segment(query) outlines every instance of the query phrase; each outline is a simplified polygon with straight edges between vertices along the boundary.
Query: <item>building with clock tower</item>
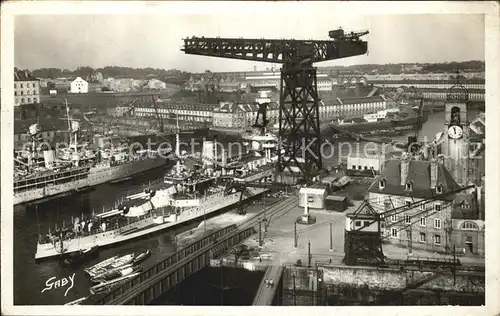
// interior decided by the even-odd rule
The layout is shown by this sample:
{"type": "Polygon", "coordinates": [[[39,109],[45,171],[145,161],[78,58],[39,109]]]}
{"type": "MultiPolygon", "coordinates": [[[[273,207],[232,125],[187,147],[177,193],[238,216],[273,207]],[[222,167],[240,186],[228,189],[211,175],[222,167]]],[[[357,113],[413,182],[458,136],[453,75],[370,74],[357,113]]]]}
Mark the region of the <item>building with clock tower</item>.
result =
{"type": "Polygon", "coordinates": [[[470,145],[470,134],[468,114],[468,106],[469,96],[466,88],[458,84],[449,89],[445,105],[445,127],[446,139],[441,145],[441,152],[444,157],[444,165],[458,185],[465,185],[468,181],[473,180],[470,176],[470,161],[469,157],[470,145]]]}

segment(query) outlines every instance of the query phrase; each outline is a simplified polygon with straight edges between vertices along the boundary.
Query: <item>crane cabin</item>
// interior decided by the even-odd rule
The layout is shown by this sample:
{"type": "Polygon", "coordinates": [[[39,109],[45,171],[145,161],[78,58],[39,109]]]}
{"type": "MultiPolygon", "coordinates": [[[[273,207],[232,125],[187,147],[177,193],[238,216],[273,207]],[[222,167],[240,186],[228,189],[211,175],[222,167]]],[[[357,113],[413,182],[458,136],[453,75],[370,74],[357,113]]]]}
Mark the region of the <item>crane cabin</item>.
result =
{"type": "Polygon", "coordinates": [[[346,232],[361,232],[374,233],[382,231],[384,222],[378,213],[371,206],[368,202],[364,201],[355,211],[346,215],[346,222],[345,228],[346,232]]]}

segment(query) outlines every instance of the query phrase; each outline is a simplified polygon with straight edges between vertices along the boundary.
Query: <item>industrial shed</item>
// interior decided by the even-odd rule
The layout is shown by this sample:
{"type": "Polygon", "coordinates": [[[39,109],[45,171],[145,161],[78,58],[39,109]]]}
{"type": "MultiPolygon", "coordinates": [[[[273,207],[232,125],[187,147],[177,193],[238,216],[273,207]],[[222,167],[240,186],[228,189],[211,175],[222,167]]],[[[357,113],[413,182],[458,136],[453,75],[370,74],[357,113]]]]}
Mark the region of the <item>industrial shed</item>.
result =
{"type": "Polygon", "coordinates": [[[309,208],[320,209],[325,209],[325,199],[328,194],[327,187],[326,185],[319,184],[309,187],[301,188],[299,192],[300,197],[299,198],[299,206],[304,208],[305,204],[305,199],[306,194],[308,202],[307,205],[309,208]]]}
{"type": "Polygon", "coordinates": [[[325,199],[325,209],[332,211],[342,212],[346,210],[348,207],[348,200],[346,196],[332,195],[328,195],[325,199]]]}

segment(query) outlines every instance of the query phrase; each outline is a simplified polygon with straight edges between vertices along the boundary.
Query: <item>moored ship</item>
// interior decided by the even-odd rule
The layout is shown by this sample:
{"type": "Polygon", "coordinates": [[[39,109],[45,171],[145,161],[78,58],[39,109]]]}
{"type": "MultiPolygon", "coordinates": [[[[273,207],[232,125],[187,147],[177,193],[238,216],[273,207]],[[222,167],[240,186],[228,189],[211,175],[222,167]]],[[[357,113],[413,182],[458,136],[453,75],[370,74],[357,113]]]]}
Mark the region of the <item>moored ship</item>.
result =
{"type": "Polygon", "coordinates": [[[163,183],[150,186],[145,190],[127,196],[117,207],[93,216],[89,219],[75,221],[73,227],[64,227],[53,233],[41,238],[37,246],[36,259],[50,257],[73,252],[95,246],[103,246],[118,243],[169,228],[210,214],[217,211],[227,208],[261,193],[267,190],[262,188],[248,188],[242,191],[234,189],[228,184],[232,181],[262,181],[273,177],[273,165],[276,160],[276,156],[271,149],[266,147],[265,151],[253,151],[253,155],[248,155],[228,163],[223,152],[220,160],[214,150],[216,146],[207,140],[203,147],[203,153],[194,155],[181,155],[176,145],[177,166],[165,175],[163,183]]]}
{"type": "Polygon", "coordinates": [[[402,132],[412,130],[418,129],[421,125],[427,121],[427,115],[423,113],[423,104],[416,106],[409,112],[401,112],[396,108],[379,111],[375,113],[366,114],[362,117],[356,117],[348,119],[334,121],[333,124],[337,125],[350,132],[356,132],[362,134],[370,134],[402,132]]]}
{"type": "Polygon", "coordinates": [[[95,135],[93,144],[79,141],[80,129],[78,121],[71,121],[68,113],[68,120],[70,141],[68,147],[54,150],[42,142],[40,136],[41,132],[36,124],[30,126],[29,131],[30,142],[26,144],[22,150],[15,152],[14,177],[14,205],[25,203],[40,202],[60,196],[65,195],[101,184],[127,178],[164,165],[166,161],[158,152],[149,150],[137,150],[133,152],[126,143],[121,143],[118,138],[108,137],[101,135],[95,135]]]}

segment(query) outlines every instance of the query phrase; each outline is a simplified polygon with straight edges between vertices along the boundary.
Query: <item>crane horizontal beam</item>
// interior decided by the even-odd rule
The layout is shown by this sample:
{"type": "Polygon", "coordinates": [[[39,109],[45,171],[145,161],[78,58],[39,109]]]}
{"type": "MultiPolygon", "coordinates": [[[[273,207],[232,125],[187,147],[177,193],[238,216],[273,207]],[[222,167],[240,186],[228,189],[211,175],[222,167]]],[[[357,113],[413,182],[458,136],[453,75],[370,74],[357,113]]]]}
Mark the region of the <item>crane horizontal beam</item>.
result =
{"type": "Polygon", "coordinates": [[[192,37],[184,39],[184,46],[181,50],[188,54],[245,60],[278,63],[299,63],[306,62],[311,63],[362,55],[367,52],[367,42],[359,40],[359,38],[350,38],[331,40],[258,39],[228,38],[218,38],[192,37]]]}

